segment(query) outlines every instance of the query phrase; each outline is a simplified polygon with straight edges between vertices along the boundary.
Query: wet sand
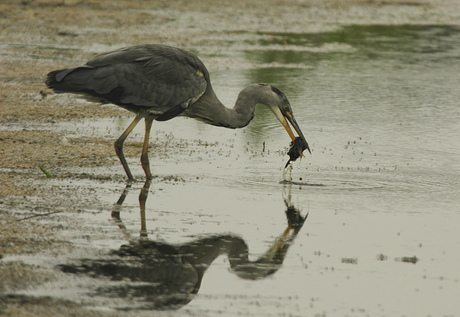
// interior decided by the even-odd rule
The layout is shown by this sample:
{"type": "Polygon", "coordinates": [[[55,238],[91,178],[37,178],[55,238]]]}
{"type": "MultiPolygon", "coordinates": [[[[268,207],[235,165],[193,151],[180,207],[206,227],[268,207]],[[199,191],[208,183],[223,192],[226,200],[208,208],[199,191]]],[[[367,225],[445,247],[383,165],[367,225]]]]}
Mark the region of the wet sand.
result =
{"type": "MultiPolygon", "coordinates": [[[[69,96],[56,96],[42,83],[48,71],[60,68],[79,65],[96,54],[124,46],[147,43],[161,43],[189,49],[201,55],[212,75],[213,70],[231,69],[238,66],[234,61],[220,58],[219,53],[247,40],[247,32],[318,32],[349,24],[459,24],[460,16],[456,1],[269,1],[227,1],[218,3],[211,1],[87,1],[67,0],[57,1],[5,1],[0,4],[0,208],[0,259],[7,255],[38,254],[44,250],[58,253],[73,246],[59,239],[59,229],[54,222],[38,224],[22,219],[10,211],[25,211],[34,214],[58,213],[79,206],[98,204],[87,192],[91,189],[81,188],[76,193],[74,188],[53,184],[39,168],[44,167],[58,179],[125,182],[125,176],[113,150],[113,142],[118,135],[103,137],[80,136],[69,139],[59,130],[54,128],[57,124],[77,120],[105,118],[131,118],[132,114],[111,105],[100,106],[76,100],[69,96]],[[99,167],[107,167],[101,175],[83,171],[99,167]]],[[[87,310],[74,303],[52,299],[38,301],[28,297],[5,297],[0,295],[0,313],[9,316],[68,316],[70,311],[75,316],[88,315],[87,310]]],[[[34,265],[0,262],[0,293],[34,286],[53,279],[53,274],[34,265]]],[[[126,145],[126,156],[138,158],[140,154],[140,141],[127,140],[126,145]]],[[[92,316],[129,316],[131,313],[97,312],[91,311],[92,316]]],[[[158,152],[150,150],[153,161],[158,152]]],[[[152,146],[165,146],[161,143],[152,146]]]]}

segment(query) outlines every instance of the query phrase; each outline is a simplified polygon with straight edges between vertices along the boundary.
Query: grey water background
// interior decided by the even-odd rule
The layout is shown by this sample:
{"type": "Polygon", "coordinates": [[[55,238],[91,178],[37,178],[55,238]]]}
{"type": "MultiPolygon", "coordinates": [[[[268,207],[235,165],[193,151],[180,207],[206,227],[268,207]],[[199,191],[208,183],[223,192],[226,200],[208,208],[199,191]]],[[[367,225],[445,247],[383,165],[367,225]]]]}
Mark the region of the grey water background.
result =
{"type": "MultiPolygon", "coordinates": [[[[351,25],[324,32],[306,33],[250,33],[244,42],[222,39],[230,49],[224,51],[211,48],[192,48],[211,69],[212,84],[222,102],[231,107],[238,93],[246,84],[263,82],[278,87],[288,96],[298,121],[314,153],[294,163],[291,171],[283,171],[290,139],[268,109],[259,107],[252,123],[243,130],[230,130],[208,126],[190,119],[179,118],[165,123],[154,123],[151,141],[168,139],[164,149],[151,159],[154,176],[146,206],[146,225],[149,238],[173,244],[184,243],[200,236],[228,233],[240,236],[246,241],[253,261],[286,229],[285,199],[309,217],[289,249],[282,266],[276,273],[264,279],[254,281],[242,280],[228,270],[228,259],[220,256],[206,272],[198,295],[187,305],[175,312],[163,313],[180,316],[250,315],[261,316],[369,315],[374,316],[453,316],[459,314],[460,278],[458,267],[460,260],[460,136],[460,27],[445,25],[351,25]],[[233,60],[231,67],[219,66],[220,61],[233,60]]],[[[110,213],[97,210],[84,210],[75,217],[92,230],[81,236],[76,230],[64,233],[72,243],[82,248],[86,257],[90,250],[104,251],[118,248],[127,238],[110,219],[110,213]]],[[[119,305],[120,298],[98,302],[97,296],[90,296],[84,290],[85,283],[72,280],[47,286],[30,292],[61,297],[78,298],[101,309],[119,305]]],[[[94,133],[114,137],[130,122],[124,119],[61,125],[70,134],[94,133]]],[[[132,237],[138,236],[140,227],[138,196],[143,184],[135,183],[121,209],[121,217],[132,237]]],[[[124,187],[123,183],[91,183],[102,204],[109,206],[116,202],[124,187]]],[[[128,161],[138,178],[143,175],[138,158],[128,161]]],[[[143,129],[141,125],[130,139],[141,139],[143,129]]],[[[118,166],[110,169],[110,173],[123,173],[118,166]]],[[[52,263],[65,259],[41,259],[52,263]]]]}

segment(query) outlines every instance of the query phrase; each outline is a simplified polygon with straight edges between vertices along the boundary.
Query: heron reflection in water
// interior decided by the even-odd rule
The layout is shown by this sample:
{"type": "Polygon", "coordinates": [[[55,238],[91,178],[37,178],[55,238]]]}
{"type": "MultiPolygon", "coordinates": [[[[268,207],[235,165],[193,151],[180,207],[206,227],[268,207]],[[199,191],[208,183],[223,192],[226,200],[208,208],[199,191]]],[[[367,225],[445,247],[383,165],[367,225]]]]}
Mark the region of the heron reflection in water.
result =
{"type": "Polygon", "coordinates": [[[211,235],[183,244],[175,245],[149,240],[147,234],[145,216],[145,204],[149,193],[150,181],[146,181],[139,196],[141,215],[141,224],[140,237],[132,240],[120,217],[120,209],[131,186],[129,183],[120,198],[114,206],[112,217],[129,240],[129,244],[121,246],[120,249],[111,252],[110,256],[99,259],[80,259],[74,264],[60,265],[60,269],[67,273],[83,274],[99,279],[110,279],[95,290],[91,290],[92,294],[114,298],[123,298],[135,304],[120,309],[139,310],[177,309],[189,303],[198,292],[205,272],[214,260],[221,255],[226,255],[229,260],[231,271],[241,278],[255,280],[264,278],[276,272],[281,266],[291,245],[302,227],[308,215],[304,216],[290,203],[290,194],[285,197],[287,224],[286,228],[276,239],[264,254],[254,261],[248,260],[249,252],[248,244],[240,237],[232,234],[211,235]]]}
{"type": "Polygon", "coordinates": [[[82,66],[58,70],[47,73],[46,85],[58,93],[73,93],[92,101],[115,104],[136,114],[135,118],[115,143],[115,150],[129,179],[134,179],[124,155],[123,146],[125,140],[140,120],[145,119],[145,133],[141,159],[141,163],[147,179],[152,179],[148,156],[149,136],[153,121],[167,121],[179,115],[198,119],[208,124],[230,128],[243,128],[253,119],[256,104],[262,104],[268,107],[282,124],[293,141],[297,141],[288,123],[292,126],[299,136],[301,146],[296,147],[295,158],[301,155],[306,148],[311,153],[307,142],[295,118],[290,104],[285,94],[276,88],[265,84],[254,84],[242,89],[233,108],[227,108],[220,102],[212,88],[209,72],[201,60],[190,52],[178,48],[162,45],[152,44],[132,46],[99,55],[82,66]]]}

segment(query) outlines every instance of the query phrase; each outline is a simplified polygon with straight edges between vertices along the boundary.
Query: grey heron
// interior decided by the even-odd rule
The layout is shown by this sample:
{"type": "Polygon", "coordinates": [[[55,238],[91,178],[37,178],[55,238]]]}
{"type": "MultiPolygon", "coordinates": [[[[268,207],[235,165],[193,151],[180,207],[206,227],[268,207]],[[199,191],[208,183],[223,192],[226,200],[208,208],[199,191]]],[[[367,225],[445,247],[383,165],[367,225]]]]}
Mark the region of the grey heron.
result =
{"type": "Polygon", "coordinates": [[[166,45],[151,44],[126,47],[99,55],[81,66],[53,71],[47,74],[46,85],[57,93],[72,93],[81,95],[88,100],[117,105],[137,114],[132,122],[115,142],[115,150],[129,179],[134,179],[123,153],[123,142],[141,119],[145,119],[145,134],[141,157],[141,164],[147,179],[152,179],[148,156],[149,136],[153,120],[164,121],[180,116],[195,118],[212,125],[230,128],[243,128],[253,119],[256,104],[262,104],[268,107],[282,124],[294,142],[296,138],[288,123],[290,123],[311,153],[306,140],[294,117],[291,106],[286,96],[278,89],[266,84],[252,84],[242,90],[239,94],[234,107],[231,109],[224,106],[217,97],[212,87],[209,73],[202,61],[195,55],[187,51],[166,45]]]}

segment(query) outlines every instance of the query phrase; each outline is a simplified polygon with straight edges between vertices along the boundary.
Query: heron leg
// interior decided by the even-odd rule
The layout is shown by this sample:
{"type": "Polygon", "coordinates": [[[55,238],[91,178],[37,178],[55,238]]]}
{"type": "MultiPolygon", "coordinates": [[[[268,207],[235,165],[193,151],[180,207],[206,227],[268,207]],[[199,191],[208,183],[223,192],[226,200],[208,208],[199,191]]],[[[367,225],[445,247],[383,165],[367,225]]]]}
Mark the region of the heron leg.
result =
{"type": "Polygon", "coordinates": [[[120,160],[121,163],[127,175],[130,180],[134,180],[134,178],[129,168],[123,152],[123,146],[124,142],[127,137],[142,118],[145,117],[146,113],[145,112],[141,112],[136,115],[136,116],[132,122],[122,134],[115,142],[114,147],[115,145],[115,151],[120,160]]]}
{"type": "Polygon", "coordinates": [[[148,151],[149,141],[150,132],[153,121],[155,118],[152,116],[146,116],[145,119],[145,131],[144,142],[141,157],[141,164],[144,171],[147,179],[152,179],[152,175],[151,173],[148,155],[148,151]]]}

